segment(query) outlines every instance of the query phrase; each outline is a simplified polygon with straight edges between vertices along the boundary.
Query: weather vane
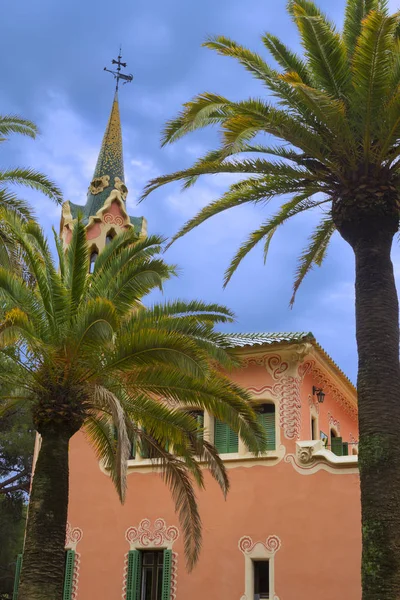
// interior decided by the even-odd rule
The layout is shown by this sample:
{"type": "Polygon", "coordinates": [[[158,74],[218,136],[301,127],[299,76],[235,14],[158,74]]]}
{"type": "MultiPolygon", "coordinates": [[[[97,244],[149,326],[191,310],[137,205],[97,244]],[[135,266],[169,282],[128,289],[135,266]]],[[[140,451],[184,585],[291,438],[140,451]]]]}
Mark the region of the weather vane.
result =
{"type": "Polygon", "coordinates": [[[127,63],[121,62],[122,55],[121,54],[121,46],[118,57],[118,60],[112,59],[112,64],[117,64],[117,71],[110,70],[105,67],[104,68],[105,71],[112,73],[117,82],[116,83],[116,91],[118,91],[119,84],[119,80],[122,79],[124,84],[132,82],[133,78],[133,74],[127,74],[121,73],[121,67],[127,68],[127,63]]]}

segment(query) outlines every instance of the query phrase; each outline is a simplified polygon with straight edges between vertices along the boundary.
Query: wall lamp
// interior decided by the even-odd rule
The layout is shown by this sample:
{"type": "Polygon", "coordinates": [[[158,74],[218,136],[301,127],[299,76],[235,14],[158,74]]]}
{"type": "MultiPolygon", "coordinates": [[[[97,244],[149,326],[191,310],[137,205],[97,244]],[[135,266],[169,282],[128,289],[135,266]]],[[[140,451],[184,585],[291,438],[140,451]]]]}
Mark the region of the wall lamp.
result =
{"type": "Polygon", "coordinates": [[[322,388],[318,388],[314,386],[313,387],[312,389],[313,395],[316,395],[319,403],[323,403],[325,398],[325,393],[322,388]]]}

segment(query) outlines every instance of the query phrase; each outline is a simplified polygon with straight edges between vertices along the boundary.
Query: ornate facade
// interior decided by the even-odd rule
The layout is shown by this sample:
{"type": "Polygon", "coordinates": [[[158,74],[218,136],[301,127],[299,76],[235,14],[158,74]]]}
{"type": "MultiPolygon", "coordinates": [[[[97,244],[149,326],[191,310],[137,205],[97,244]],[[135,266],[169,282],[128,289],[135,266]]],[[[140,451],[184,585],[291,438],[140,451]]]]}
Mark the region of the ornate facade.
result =
{"type": "MultiPolygon", "coordinates": [[[[231,374],[232,379],[249,390],[266,428],[270,449],[262,456],[253,456],[241,441],[233,436],[229,443],[221,443],[213,415],[204,413],[204,435],[217,446],[229,473],[231,489],[226,502],[209,475],[205,473],[206,490],[197,495],[205,533],[200,561],[191,574],[186,571],[180,527],[169,492],[160,477],[159,469],[151,460],[137,456],[128,463],[128,491],[125,505],[120,504],[110,478],[81,433],[75,434],[70,446],[70,493],[69,520],[76,528],[69,529],[67,547],[76,553],[72,587],[74,600],[188,600],[332,600],[361,598],[360,555],[361,548],[356,390],[310,333],[231,335],[231,348],[241,358],[241,367],[231,374]],[[151,576],[158,592],[149,592],[151,576]]],[[[139,236],[146,233],[145,219],[129,216],[126,207],[127,190],[124,175],[118,100],[116,96],[85,206],[64,203],[59,233],[67,246],[76,220],[81,217],[86,224],[89,249],[93,254],[100,253],[109,238],[133,226],[139,236]]]]}

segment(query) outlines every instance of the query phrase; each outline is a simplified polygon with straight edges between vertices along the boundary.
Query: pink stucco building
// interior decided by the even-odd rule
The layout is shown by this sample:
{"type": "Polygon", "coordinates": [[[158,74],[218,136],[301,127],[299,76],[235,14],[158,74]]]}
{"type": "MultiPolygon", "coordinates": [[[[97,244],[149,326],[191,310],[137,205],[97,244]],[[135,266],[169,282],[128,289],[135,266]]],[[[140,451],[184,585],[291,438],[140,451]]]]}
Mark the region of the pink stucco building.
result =
{"type": "MultiPolygon", "coordinates": [[[[361,596],[360,571],[361,538],[357,443],[358,439],[356,389],[309,332],[231,335],[232,350],[241,357],[241,366],[230,376],[251,392],[267,432],[269,451],[256,458],[233,433],[208,413],[198,415],[204,425],[204,435],[218,447],[229,473],[231,489],[225,501],[215,482],[206,474],[206,491],[197,494],[205,532],[200,561],[190,574],[186,571],[182,535],[169,492],[159,476],[157,465],[139,455],[129,461],[127,499],[122,507],[109,477],[81,432],[75,435],[70,445],[70,487],[69,526],[66,545],[71,552],[71,580],[67,598],[82,600],[358,600],[361,596]]],[[[66,245],[79,210],[83,211],[93,263],[109,239],[127,227],[134,227],[141,236],[145,230],[145,220],[129,217],[125,207],[127,191],[124,181],[118,102],[116,97],[85,207],[65,203],[63,208],[61,235],[66,245]]]]}

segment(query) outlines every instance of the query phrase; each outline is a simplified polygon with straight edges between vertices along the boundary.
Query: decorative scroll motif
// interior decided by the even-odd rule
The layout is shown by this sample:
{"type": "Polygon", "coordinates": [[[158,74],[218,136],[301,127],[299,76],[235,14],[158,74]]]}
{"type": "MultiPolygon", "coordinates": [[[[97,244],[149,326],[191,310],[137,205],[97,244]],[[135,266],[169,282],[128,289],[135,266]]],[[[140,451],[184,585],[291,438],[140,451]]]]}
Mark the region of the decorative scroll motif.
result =
{"type": "MultiPolygon", "coordinates": [[[[175,551],[172,554],[171,575],[170,600],[176,600],[177,588],[177,567],[178,555],[175,551]]],[[[126,588],[128,569],[128,553],[126,553],[124,557],[123,583],[122,596],[122,600],[126,600],[126,588]]]]}
{"type": "Polygon", "coordinates": [[[358,438],[354,438],[356,437],[351,433],[349,435],[350,442],[354,444],[358,444],[359,442],[358,438]]]}
{"type": "Polygon", "coordinates": [[[103,176],[94,178],[90,184],[89,188],[89,192],[94,195],[96,195],[100,193],[109,186],[110,177],[109,175],[105,175],[103,176]]]}
{"type": "MultiPolygon", "coordinates": [[[[315,461],[315,456],[311,456],[310,460],[308,460],[309,453],[303,453],[303,447],[301,450],[297,449],[297,455],[293,454],[287,454],[284,459],[285,462],[292,465],[297,472],[303,475],[311,475],[316,473],[321,470],[326,471],[332,474],[345,475],[357,474],[359,473],[357,461],[351,463],[330,465],[324,460],[315,461]],[[303,463],[300,458],[300,454],[304,461],[303,463]]],[[[314,449],[310,448],[312,454],[313,450],[314,449]]],[[[307,446],[306,450],[310,449],[307,446]]]]}
{"type": "Polygon", "coordinates": [[[123,200],[126,200],[126,198],[128,194],[128,189],[121,179],[119,177],[115,177],[114,180],[114,188],[118,190],[121,194],[123,200]]]}
{"type": "Polygon", "coordinates": [[[309,446],[301,446],[303,447],[298,447],[297,452],[297,458],[299,462],[306,465],[312,462],[313,460],[313,447],[309,446]]]}
{"type": "Polygon", "coordinates": [[[152,528],[150,519],[144,519],[139,523],[138,527],[129,527],[125,535],[126,539],[130,544],[132,548],[169,545],[173,543],[179,536],[179,531],[177,527],[173,526],[166,527],[166,523],[163,519],[159,518],[154,521],[154,525],[152,528]]]}
{"type": "Polygon", "coordinates": [[[299,439],[301,424],[301,407],[300,388],[301,382],[299,378],[291,376],[282,377],[281,381],[273,386],[274,393],[279,397],[279,408],[280,426],[283,430],[285,438],[290,440],[299,439]]]}
{"type": "Polygon", "coordinates": [[[103,219],[104,223],[109,224],[114,224],[121,227],[124,225],[124,220],[122,216],[118,215],[113,215],[110,213],[105,213],[103,217],[103,219]]]}
{"type": "Polygon", "coordinates": [[[273,389],[273,386],[268,385],[260,388],[254,387],[250,387],[246,388],[248,391],[256,395],[259,395],[263,393],[267,392],[272,395],[275,395],[275,393],[273,389]]]}
{"type": "MultiPolygon", "coordinates": [[[[165,520],[159,518],[154,521],[154,525],[152,528],[150,519],[143,519],[137,527],[129,527],[124,535],[130,546],[130,550],[152,547],[164,547],[171,548],[179,536],[179,531],[177,527],[173,526],[167,526],[165,520]]],[[[172,551],[171,580],[171,591],[170,600],[176,600],[177,586],[178,553],[172,551]]],[[[128,567],[128,552],[125,556],[123,576],[123,582],[122,599],[126,600],[126,586],[128,567]]]]}
{"type": "Polygon", "coordinates": [[[307,361],[303,361],[298,367],[298,374],[302,381],[306,375],[311,372],[315,363],[315,361],[309,360],[307,361]]]}
{"type": "Polygon", "coordinates": [[[278,596],[275,593],[275,577],[274,560],[276,552],[281,548],[281,541],[279,537],[275,535],[272,535],[267,538],[265,542],[259,541],[253,542],[252,538],[248,536],[244,536],[239,540],[238,545],[239,549],[243,554],[245,558],[245,593],[241,598],[241,600],[252,600],[254,596],[252,588],[253,586],[251,582],[253,578],[253,572],[252,561],[254,557],[259,558],[260,554],[260,546],[264,547],[265,555],[270,563],[270,588],[271,600],[279,600],[278,596]]]}
{"type": "Polygon", "coordinates": [[[80,561],[81,555],[76,549],[77,545],[83,537],[83,533],[82,529],[78,528],[72,528],[69,522],[67,522],[66,532],[66,536],[65,545],[66,549],[70,549],[75,551],[75,556],[73,576],[72,587],[71,600],[77,600],[78,596],[78,588],[80,565],[80,561]]]}
{"type": "Polygon", "coordinates": [[[270,554],[274,554],[280,549],[281,545],[281,541],[279,537],[275,535],[272,535],[267,538],[265,542],[258,541],[254,542],[250,536],[244,536],[239,540],[238,545],[239,549],[245,554],[247,554],[251,552],[257,544],[262,544],[270,554]]]}
{"type": "Polygon", "coordinates": [[[340,422],[334,418],[330,412],[328,412],[328,416],[329,424],[330,427],[334,427],[340,435],[340,422]]]}
{"type": "Polygon", "coordinates": [[[350,415],[351,419],[355,421],[357,420],[357,410],[349,400],[345,396],[334,384],[327,376],[324,372],[314,365],[312,371],[313,377],[317,385],[323,388],[325,392],[329,393],[338,404],[343,407],[346,413],[350,415]]]}
{"type": "Polygon", "coordinates": [[[282,361],[282,358],[278,355],[271,355],[267,359],[266,365],[267,369],[275,381],[278,381],[282,376],[289,368],[289,363],[282,361]]]}
{"type": "Polygon", "coordinates": [[[308,397],[308,401],[310,408],[310,409],[314,409],[317,414],[318,415],[319,415],[320,407],[320,405],[318,401],[317,401],[310,393],[308,397]]]}
{"type": "Polygon", "coordinates": [[[83,536],[83,530],[77,527],[73,528],[68,521],[66,529],[66,534],[65,547],[69,549],[76,550],[76,546],[81,540],[83,536]]]}

